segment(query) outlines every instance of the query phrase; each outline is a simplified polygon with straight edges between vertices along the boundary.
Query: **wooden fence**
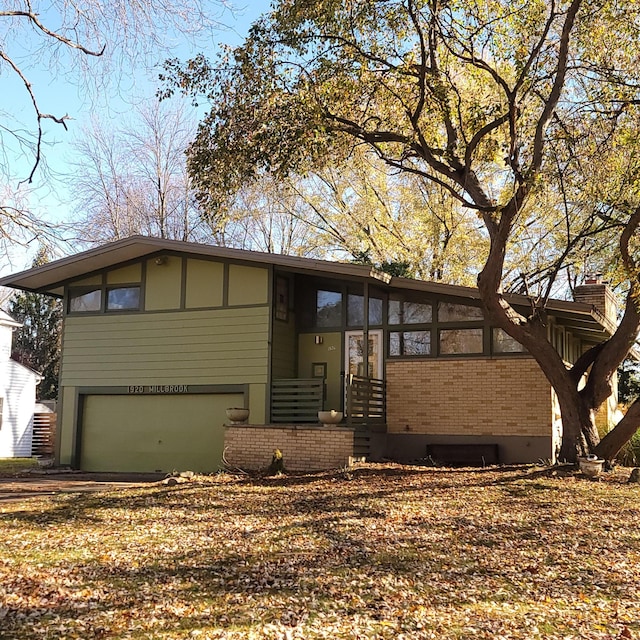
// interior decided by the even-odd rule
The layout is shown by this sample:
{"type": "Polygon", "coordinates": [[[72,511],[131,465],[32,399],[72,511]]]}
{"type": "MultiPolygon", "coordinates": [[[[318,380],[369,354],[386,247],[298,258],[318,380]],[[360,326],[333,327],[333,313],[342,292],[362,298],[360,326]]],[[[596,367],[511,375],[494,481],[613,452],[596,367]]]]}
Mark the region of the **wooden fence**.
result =
{"type": "Polygon", "coordinates": [[[369,427],[377,424],[384,425],[386,418],[386,388],[384,380],[357,376],[348,374],[346,382],[347,423],[354,426],[365,425],[369,427]]]}
{"type": "Polygon", "coordinates": [[[32,456],[50,456],[54,454],[54,449],[56,425],[56,413],[35,413],[33,419],[32,446],[32,456]]]}
{"type": "Polygon", "coordinates": [[[318,422],[318,411],[323,409],[324,380],[317,378],[307,379],[281,379],[272,381],[271,394],[271,423],[309,423],[318,422]]]}

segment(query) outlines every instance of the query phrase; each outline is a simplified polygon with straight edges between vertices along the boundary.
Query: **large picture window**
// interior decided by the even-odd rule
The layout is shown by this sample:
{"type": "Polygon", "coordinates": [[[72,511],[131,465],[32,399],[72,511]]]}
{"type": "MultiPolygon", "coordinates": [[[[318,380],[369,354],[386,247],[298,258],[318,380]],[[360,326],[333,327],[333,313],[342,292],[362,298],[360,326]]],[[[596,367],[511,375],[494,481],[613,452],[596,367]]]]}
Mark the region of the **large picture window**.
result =
{"type": "Polygon", "coordinates": [[[389,333],[389,356],[412,356],[429,355],[431,352],[431,331],[394,331],[389,333]]]}
{"type": "Polygon", "coordinates": [[[467,354],[481,354],[483,351],[483,328],[475,328],[473,329],[444,329],[440,331],[440,355],[467,354]]]}
{"type": "MultiPolygon", "coordinates": [[[[349,327],[362,327],[364,324],[364,296],[362,295],[349,293],[347,297],[347,323],[349,327]]],[[[380,326],[383,322],[383,300],[379,298],[369,297],[368,326],[380,326]]]]}
{"type": "Polygon", "coordinates": [[[340,327],[342,323],[342,294],[336,291],[322,290],[318,290],[316,300],[316,326],[321,327],[340,327]]]}
{"type": "Polygon", "coordinates": [[[481,320],[483,319],[483,315],[482,310],[478,307],[447,302],[440,302],[438,306],[438,320],[441,322],[459,322],[481,320]]]}
{"type": "Polygon", "coordinates": [[[419,324],[432,323],[432,307],[430,303],[409,301],[400,299],[390,298],[388,305],[388,321],[390,325],[419,324]]]}
{"type": "Polygon", "coordinates": [[[527,350],[518,342],[503,330],[499,328],[493,328],[492,333],[492,349],[494,353],[521,353],[527,350]]]}

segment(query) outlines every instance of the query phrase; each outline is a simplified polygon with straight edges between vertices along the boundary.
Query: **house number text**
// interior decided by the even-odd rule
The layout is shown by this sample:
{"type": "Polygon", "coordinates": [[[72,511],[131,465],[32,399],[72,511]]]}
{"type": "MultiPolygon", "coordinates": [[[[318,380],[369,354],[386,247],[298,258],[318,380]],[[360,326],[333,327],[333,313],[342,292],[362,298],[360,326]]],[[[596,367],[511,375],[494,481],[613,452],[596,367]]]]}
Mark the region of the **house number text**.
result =
{"type": "Polygon", "coordinates": [[[165,394],[188,393],[189,389],[188,385],[130,385],[128,388],[128,394],[165,394]]]}

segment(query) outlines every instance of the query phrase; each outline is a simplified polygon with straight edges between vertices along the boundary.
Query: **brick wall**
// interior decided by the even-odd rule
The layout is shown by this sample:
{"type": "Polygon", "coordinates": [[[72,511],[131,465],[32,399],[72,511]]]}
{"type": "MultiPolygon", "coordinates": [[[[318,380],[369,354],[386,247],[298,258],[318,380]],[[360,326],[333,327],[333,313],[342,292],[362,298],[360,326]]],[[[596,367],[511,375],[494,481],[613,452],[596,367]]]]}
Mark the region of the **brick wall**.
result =
{"type": "Polygon", "coordinates": [[[533,359],[526,358],[389,361],[386,363],[387,383],[387,421],[389,433],[488,436],[552,436],[552,389],[533,359]]]}
{"type": "Polygon", "coordinates": [[[614,293],[605,283],[598,282],[596,283],[589,283],[575,287],[574,294],[574,301],[582,303],[589,304],[597,308],[611,322],[615,324],[617,320],[617,308],[616,299],[614,293]]]}
{"type": "Polygon", "coordinates": [[[349,464],[353,454],[354,430],[346,427],[328,427],[311,425],[305,426],[274,426],[242,425],[225,427],[225,458],[230,465],[249,470],[258,470],[267,468],[271,461],[274,450],[279,449],[283,454],[285,468],[294,471],[309,471],[339,468],[349,464]]]}

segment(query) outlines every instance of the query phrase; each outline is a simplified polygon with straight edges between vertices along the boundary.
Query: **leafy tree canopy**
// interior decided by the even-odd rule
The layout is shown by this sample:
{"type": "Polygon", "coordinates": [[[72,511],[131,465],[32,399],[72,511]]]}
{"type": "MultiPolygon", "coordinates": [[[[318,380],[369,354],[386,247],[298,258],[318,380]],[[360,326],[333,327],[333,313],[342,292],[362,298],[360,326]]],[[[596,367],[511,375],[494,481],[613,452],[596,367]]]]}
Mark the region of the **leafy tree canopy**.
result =
{"type": "MultiPolygon", "coordinates": [[[[42,379],[38,387],[38,397],[42,399],[57,399],[62,325],[62,307],[60,301],[49,296],[30,292],[21,292],[14,295],[9,302],[9,313],[24,325],[16,330],[13,340],[12,358],[42,375],[42,379]]],[[[46,249],[41,248],[33,261],[32,267],[42,266],[50,260],[46,249]]]]}
{"type": "MultiPolygon", "coordinates": [[[[619,224],[612,208],[630,204],[630,179],[638,170],[626,152],[637,122],[633,104],[637,92],[635,59],[637,3],[590,2],[438,2],[421,0],[348,2],[289,0],[276,3],[273,12],[254,24],[245,43],[212,64],[202,55],[182,66],[176,59],[167,63],[167,95],[177,87],[212,104],[190,151],[190,169],[203,206],[214,213],[231,201],[241,187],[268,172],[280,178],[330,164],[364,143],[392,169],[425,177],[446,189],[460,202],[478,212],[491,232],[496,234],[501,211],[519,198],[518,219],[509,220],[510,228],[526,229],[512,249],[526,255],[555,247],[533,270],[532,281],[549,283],[567,263],[585,267],[585,239],[619,224]],[[610,176],[611,162],[624,172],[594,183],[585,191],[584,178],[610,176]],[[602,151],[616,129],[619,155],[602,151]]],[[[587,243],[587,261],[592,262],[598,243],[587,243]]]]}
{"type": "MultiPolygon", "coordinates": [[[[636,231],[640,225],[640,147],[640,69],[638,48],[640,1],[595,0],[281,0],[273,4],[273,11],[255,24],[243,44],[212,64],[203,55],[183,65],[174,60],[166,64],[167,95],[178,88],[212,104],[189,151],[190,169],[202,206],[217,216],[243,186],[267,173],[280,178],[325,166],[363,144],[393,170],[419,176],[442,188],[482,220],[490,245],[477,282],[488,318],[525,346],[539,364],[558,395],[565,433],[561,455],[570,459],[591,449],[611,458],[620,443],[617,435],[600,445],[592,415],[611,393],[612,377],[632,345],[640,327],[636,231]],[[605,266],[628,293],[619,331],[568,368],[549,340],[545,303],[556,287],[595,263],[605,266]],[[531,296],[531,311],[524,317],[503,298],[506,255],[527,257],[539,253],[534,270],[524,261],[523,291],[531,296]]],[[[640,423],[640,404],[616,433],[633,432],[640,423]]]]}

